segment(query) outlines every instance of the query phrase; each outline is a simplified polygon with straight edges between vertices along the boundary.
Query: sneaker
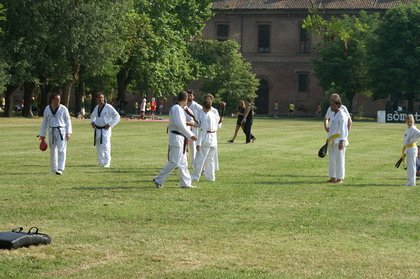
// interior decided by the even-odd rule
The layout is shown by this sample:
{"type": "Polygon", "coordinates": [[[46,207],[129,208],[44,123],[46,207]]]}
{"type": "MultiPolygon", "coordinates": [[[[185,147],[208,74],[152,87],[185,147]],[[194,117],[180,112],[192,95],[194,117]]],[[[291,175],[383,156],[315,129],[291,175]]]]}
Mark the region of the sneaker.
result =
{"type": "Polygon", "coordinates": [[[111,165],[107,164],[102,167],[104,168],[110,168],[110,166],[111,165]]]}
{"type": "Polygon", "coordinates": [[[254,143],[256,139],[256,137],[255,136],[252,140],[251,139],[252,143],[254,143]]]}
{"type": "Polygon", "coordinates": [[[226,142],[230,143],[234,143],[234,140],[229,140],[226,142]]]}
{"type": "Polygon", "coordinates": [[[58,172],[57,170],[55,174],[58,175],[62,175],[62,170],[58,170],[58,172]]]}
{"type": "Polygon", "coordinates": [[[155,181],[155,177],[153,180],[153,181],[157,189],[158,188],[162,188],[162,185],[155,181]]]}
{"type": "Polygon", "coordinates": [[[181,188],[185,189],[196,188],[196,186],[190,185],[188,186],[181,186],[181,188]]]}

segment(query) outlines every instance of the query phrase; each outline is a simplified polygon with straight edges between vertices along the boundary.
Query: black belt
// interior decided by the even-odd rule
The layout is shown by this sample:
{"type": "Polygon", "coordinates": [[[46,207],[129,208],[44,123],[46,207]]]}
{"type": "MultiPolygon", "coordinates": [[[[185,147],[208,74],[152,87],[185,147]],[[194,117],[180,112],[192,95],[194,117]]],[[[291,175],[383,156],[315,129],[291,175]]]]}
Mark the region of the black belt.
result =
{"type": "Polygon", "coordinates": [[[96,146],[96,129],[100,129],[101,130],[100,143],[101,145],[102,143],[102,130],[106,128],[106,126],[97,126],[95,123],[94,138],[94,146],[96,146]]]}
{"type": "Polygon", "coordinates": [[[56,126],[58,127],[51,127],[52,131],[52,136],[53,134],[52,139],[52,144],[56,143],[55,142],[54,131],[54,129],[58,129],[59,130],[59,134],[62,142],[64,140],[63,136],[61,132],[61,128],[64,128],[60,126],[56,126]]]}
{"type": "Polygon", "coordinates": [[[171,133],[185,137],[184,138],[183,153],[184,154],[185,154],[188,143],[188,141],[187,137],[186,137],[180,132],[175,130],[171,130],[171,133]]]}
{"type": "Polygon", "coordinates": [[[217,131],[207,131],[207,133],[215,133],[217,131]]]}

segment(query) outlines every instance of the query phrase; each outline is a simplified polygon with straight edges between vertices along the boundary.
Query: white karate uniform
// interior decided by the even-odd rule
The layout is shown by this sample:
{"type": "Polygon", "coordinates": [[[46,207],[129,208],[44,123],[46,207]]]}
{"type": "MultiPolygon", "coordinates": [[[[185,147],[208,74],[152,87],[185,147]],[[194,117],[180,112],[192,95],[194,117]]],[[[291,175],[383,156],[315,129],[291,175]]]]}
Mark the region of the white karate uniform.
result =
{"type": "MultiPolygon", "coordinates": [[[[325,117],[325,119],[331,119],[331,117],[334,117],[334,113],[331,109],[331,107],[328,107],[325,117]]],[[[351,116],[346,106],[345,105],[341,105],[340,110],[347,114],[348,118],[351,118],[351,116]]]]}
{"type": "Polygon", "coordinates": [[[405,149],[406,158],[407,174],[407,179],[406,186],[415,186],[416,184],[416,161],[418,149],[417,145],[411,146],[412,147],[407,147],[407,145],[411,145],[416,143],[419,140],[420,136],[420,131],[413,125],[405,131],[403,143],[406,148],[405,149]]]}
{"type": "MultiPolygon", "coordinates": [[[[218,155],[218,151],[216,148],[216,151],[214,155],[215,166],[215,170],[218,171],[219,169],[219,162],[218,155]]],[[[219,116],[219,120],[220,122],[220,117],[219,113],[217,109],[213,107],[211,107],[211,111],[218,116],[219,116]]],[[[222,123],[219,123],[218,126],[219,130],[222,126],[222,123]]]]}
{"type": "Polygon", "coordinates": [[[112,127],[118,124],[120,120],[120,116],[118,112],[114,109],[115,108],[106,102],[101,111],[99,111],[99,105],[96,106],[93,111],[90,118],[92,124],[100,128],[95,128],[95,136],[94,141],[96,146],[98,163],[104,167],[109,167],[111,163],[111,143],[112,127]],[[99,127],[104,127],[109,124],[109,129],[101,128],[99,127]]]}
{"type": "Polygon", "coordinates": [[[201,130],[198,136],[197,144],[200,148],[195,160],[195,166],[192,175],[192,180],[196,180],[198,181],[204,168],[204,175],[208,181],[215,181],[215,176],[216,166],[215,157],[217,149],[217,132],[220,118],[218,114],[213,111],[205,112],[203,110],[198,113],[199,120],[201,124],[201,130]]]}
{"type": "Polygon", "coordinates": [[[329,177],[343,180],[345,176],[345,153],[347,145],[349,144],[348,139],[348,128],[347,124],[348,122],[348,116],[345,112],[340,109],[336,114],[332,113],[330,120],[330,127],[329,131],[328,136],[331,141],[328,146],[329,152],[329,177]],[[342,150],[339,150],[339,143],[342,139],[344,142],[344,146],[342,150]],[[332,138],[332,135],[339,135],[338,137],[332,138]]]}
{"type": "Polygon", "coordinates": [[[68,109],[63,105],[60,104],[56,112],[53,113],[49,104],[46,108],[45,107],[43,121],[40,128],[39,136],[45,137],[48,129],[48,138],[50,150],[50,164],[51,172],[63,171],[65,169],[66,155],[67,142],[66,138],[66,134],[72,134],[72,127],[71,120],[68,109]]]}
{"type": "MultiPolygon", "coordinates": [[[[188,144],[188,150],[190,158],[191,165],[194,167],[194,162],[196,155],[196,141],[189,141],[188,144]]],[[[198,113],[202,110],[202,106],[196,102],[192,100],[191,104],[187,104],[188,107],[193,114],[197,120],[198,113]]],[[[198,134],[199,128],[190,126],[191,131],[196,135],[198,134]]],[[[186,120],[188,121],[192,121],[193,119],[190,115],[186,114],[186,120]]]]}
{"type": "Polygon", "coordinates": [[[191,186],[191,177],[188,169],[188,165],[186,153],[186,145],[184,148],[185,140],[186,138],[190,139],[194,134],[186,124],[186,114],[183,108],[178,103],[170,108],[169,115],[168,137],[169,149],[169,160],[166,165],[154,179],[155,183],[162,185],[166,180],[175,168],[178,168],[178,174],[180,178],[180,187],[186,187],[191,186]]]}

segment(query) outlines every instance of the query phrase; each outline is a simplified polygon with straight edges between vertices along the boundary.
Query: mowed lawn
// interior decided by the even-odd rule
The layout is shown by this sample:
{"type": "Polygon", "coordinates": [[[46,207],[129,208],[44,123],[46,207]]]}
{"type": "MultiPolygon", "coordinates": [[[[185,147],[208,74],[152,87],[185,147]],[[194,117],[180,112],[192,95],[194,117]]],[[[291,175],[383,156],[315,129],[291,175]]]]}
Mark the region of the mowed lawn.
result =
{"type": "Polygon", "coordinates": [[[227,117],[219,134],[219,151],[220,169],[213,183],[202,181],[195,183],[197,189],[179,189],[176,171],[161,189],[155,189],[152,179],[166,163],[167,145],[166,123],[123,119],[113,131],[111,169],[97,167],[92,131],[88,120],[73,119],[74,134],[68,146],[67,165],[63,176],[49,175],[49,153],[39,151],[37,136],[41,119],[0,118],[0,231],[8,231],[21,225],[26,229],[35,226],[52,237],[52,245],[0,251],[0,278],[420,278],[420,187],[405,187],[405,170],[393,168],[400,155],[405,124],[387,124],[371,122],[354,122],[347,151],[347,175],[343,185],[327,184],[327,158],[319,159],[316,153],[325,140],[321,119],[256,119],[252,128],[257,140],[252,144],[245,144],[242,132],[234,144],[225,143],[234,132],[235,119],[227,117]]]}

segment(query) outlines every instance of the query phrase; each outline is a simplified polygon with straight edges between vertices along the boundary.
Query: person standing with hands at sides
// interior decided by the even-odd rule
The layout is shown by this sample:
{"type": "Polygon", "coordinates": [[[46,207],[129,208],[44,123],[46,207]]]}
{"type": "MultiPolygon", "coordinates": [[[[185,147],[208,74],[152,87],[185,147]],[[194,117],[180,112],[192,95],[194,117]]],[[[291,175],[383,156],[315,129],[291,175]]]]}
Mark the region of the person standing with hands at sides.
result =
{"type": "MultiPolygon", "coordinates": [[[[220,129],[222,126],[223,119],[223,115],[215,108],[212,105],[210,111],[217,115],[219,115],[219,123],[218,128],[220,129]]],[[[203,101],[207,101],[212,103],[213,105],[214,97],[212,94],[205,94],[203,100],[203,101]]],[[[215,170],[218,171],[219,169],[219,162],[217,148],[216,151],[214,155],[215,165],[215,170]]]]}
{"type": "Polygon", "coordinates": [[[416,160],[418,149],[416,142],[420,139],[420,132],[415,125],[415,122],[413,114],[409,114],[406,119],[407,128],[404,134],[403,147],[403,157],[405,156],[407,164],[407,181],[405,186],[416,186],[416,160]]]}
{"type": "Polygon", "coordinates": [[[289,108],[289,118],[293,118],[294,114],[295,106],[293,102],[290,102],[288,106],[289,108]]]}
{"type": "Polygon", "coordinates": [[[152,120],[154,120],[155,119],[157,106],[156,99],[154,98],[152,98],[151,103],[151,112],[152,120]]]}
{"type": "Polygon", "coordinates": [[[172,106],[169,112],[169,124],[168,128],[169,138],[169,160],[165,166],[153,180],[155,184],[156,188],[161,188],[166,180],[175,168],[178,168],[178,173],[180,180],[180,188],[194,188],[191,183],[191,177],[188,168],[187,156],[186,155],[187,140],[197,140],[197,138],[191,130],[186,126],[186,114],[184,110],[186,106],[188,97],[188,92],[183,91],[178,94],[178,103],[172,106]]]}
{"type": "Polygon", "coordinates": [[[197,142],[197,154],[195,162],[195,166],[192,175],[192,181],[198,181],[203,171],[207,181],[215,182],[215,175],[216,167],[215,156],[217,149],[217,132],[220,118],[218,114],[216,114],[211,111],[212,103],[210,100],[205,100],[203,103],[203,110],[199,112],[198,116],[201,127],[197,142]]]}
{"type": "MultiPolygon", "coordinates": [[[[328,133],[329,129],[329,123],[330,119],[334,116],[334,112],[330,109],[332,108],[330,107],[328,108],[323,121],[324,126],[324,130],[328,133]]],[[[347,122],[348,131],[350,131],[352,125],[352,121],[351,116],[346,106],[342,105],[341,104],[340,110],[347,114],[348,118],[348,124],[347,122]]],[[[342,101],[339,95],[340,94],[334,93],[330,95],[330,102],[334,102],[334,101],[338,100],[342,101]]]]}
{"type": "Polygon", "coordinates": [[[278,117],[278,113],[279,107],[278,102],[276,99],[274,106],[274,110],[273,115],[274,117],[278,117]]]}
{"type": "Polygon", "coordinates": [[[144,120],[145,118],[146,105],[147,101],[145,97],[144,96],[140,104],[140,119],[144,120]]]}
{"type": "MultiPolygon", "coordinates": [[[[188,95],[187,104],[185,109],[186,113],[187,127],[188,125],[193,133],[193,134],[197,135],[198,133],[198,128],[199,124],[197,120],[198,113],[202,110],[202,106],[195,101],[194,102],[195,96],[195,92],[192,90],[187,90],[188,95]]],[[[196,155],[196,141],[188,141],[188,151],[190,158],[191,165],[194,169],[194,163],[196,155]]]]}
{"type": "Polygon", "coordinates": [[[71,138],[72,128],[71,120],[68,109],[63,105],[60,104],[62,98],[57,94],[50,95],[50,104],[45,108],[44,113],[43,121],[40,128],[40,136],[41,140],[45,140],[46,134],[48,129],[48,137],[50,149],[50,164],[51,172],[61,176],[65,168],[67,141],[71,138]]]}
{"type": "Polygon", "coordinates": [[[243,127],[245,135],[246,135],[246,143],[254,142],[256,139],[256,138],[251,132],[251,130],[253,122],[253,111],[251,101],[249,98],[246,98],[245,101],[245,109],[244,116],[242,122],[243,127]]]}
{"type": "Polygon", "coordinates": [[[330,125],[328,134],[328,138],[329,162],[329,178],[328,182],[337,183],[343,183],[345,175],[345,155],[346,147],[348,144],[348,116],[345,112],[340,109],[341,105],[341,99],[337,99],[330,102],[331,109],[334,114],[330,120],[330,125]]]}
{"type": "Polygon", "coordinates": [[[120,120],[120,116],[118,112],[109,104],[105,100],[104,94],[99,92],[96,96],[97,101],[97,105],[94,109],[90,117],[91,125],[94,130],[94,145],[96,146],[97,156],[98,161],[99,165],[105,168],[109,168],[111,163],[111,140],[112,128],[118,124],[120,120]]]}
{"type": "Polygon", "coordinates": [[[245,109],[245,103],[242,99],[238,104],[237,115],[237,120],[234,135],[232,139],[227,141],[230,143],[234,143],[235,140],[238,132],[241,127],[243,131],[243,126],[242,121],[244,117],[245,109]]]}

